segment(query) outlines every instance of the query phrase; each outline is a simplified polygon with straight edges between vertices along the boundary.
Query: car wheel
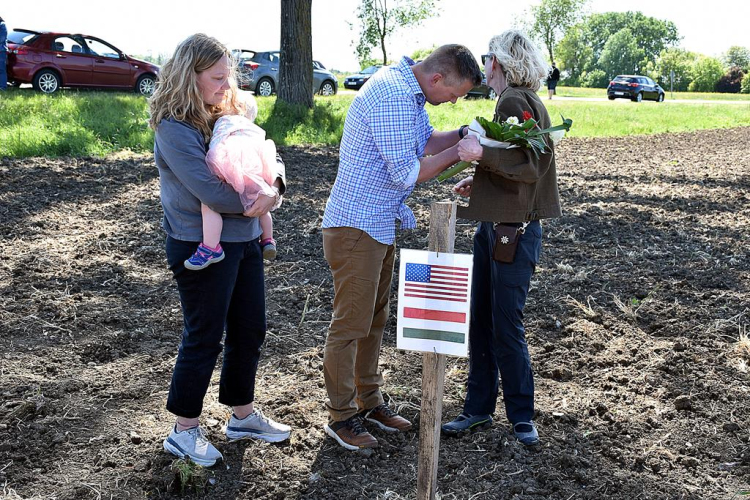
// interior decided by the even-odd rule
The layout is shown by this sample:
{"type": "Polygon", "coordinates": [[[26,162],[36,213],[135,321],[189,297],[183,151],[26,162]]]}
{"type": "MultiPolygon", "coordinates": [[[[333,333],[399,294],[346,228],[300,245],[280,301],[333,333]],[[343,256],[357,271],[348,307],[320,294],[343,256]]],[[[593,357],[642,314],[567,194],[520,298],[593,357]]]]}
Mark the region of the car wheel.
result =
{"type": "Polygon", "coordinates": [[[336,94],[335,90],[332,82],[328,81],[324,81],[320,88],[320,94],[324,96],[331,96],[336,94]]]}
{"type": "Polygon", "coordinates": [[[256,87],[256,94],[266,97],[271,95],[274,91],[274,86],[272,81],[267,78],[262,78],[258,83],[256,87]]]}
{"type": "Polygon", "coordinates": [[[611,100],[615,100],[615,96],[608,96],[608,99],[611,100]]]}
{"type": "Polygon", "coordinates": [[[663,93],[661,93],[658,95],[657,102],[663,102],[665,98],[665,94],[663,93]]]}
{"type": "Polygon", "coordinates": [[[632,100],[635,102],[642,102],[643,96],[642,92],[639,92],[632,100]]]}
{"type": "Polygon", "coordinates": [[[59,89],[61,82],[59,75],[53,70],[46,69],[38,72],[35,76],[33,82],[33,87],[39,91],[50,94],[55,92],[59,89]]]}
{"type": "Polygon", "coordinates": [[[138,80],[136,84],[135,91],[140,94],[144,96],[151,96],[155,89],[155,77],[152,75],[142,75],[138,80]]]}
{"type": "Polygon", "coordinates": [[[488,93],[487,95],[487,99],[494,100],[497,98],[497,95],[494,89],[490,88],[488,93]]]}

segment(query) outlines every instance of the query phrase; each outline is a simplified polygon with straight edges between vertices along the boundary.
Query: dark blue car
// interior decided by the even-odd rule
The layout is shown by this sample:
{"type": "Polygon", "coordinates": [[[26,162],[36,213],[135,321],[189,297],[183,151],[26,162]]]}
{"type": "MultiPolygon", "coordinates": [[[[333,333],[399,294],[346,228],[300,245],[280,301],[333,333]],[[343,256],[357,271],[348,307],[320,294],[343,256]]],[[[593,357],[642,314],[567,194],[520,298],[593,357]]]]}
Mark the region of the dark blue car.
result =
{"type": "Polygon", "coordinates": [[[663,102],[665,97],[665,93],[663,89],[651,79],[647,77],[635,75],[618,75],[609,84],[607,91],[608,100],[613,100],[617,98],[628,98],[635,102],[640,102],[643,100],[653,100],[657,102],[663,102]]]}
{"type": "Polygon", "coordinates": [[[382,66],[380,65],[374,65],[376,66],[371,66],[363,70],[359,73],[348,76],[344,81],[344,87],[347,89],[352,89],[359,90],[369,78],[375,74],[382,66]]]}

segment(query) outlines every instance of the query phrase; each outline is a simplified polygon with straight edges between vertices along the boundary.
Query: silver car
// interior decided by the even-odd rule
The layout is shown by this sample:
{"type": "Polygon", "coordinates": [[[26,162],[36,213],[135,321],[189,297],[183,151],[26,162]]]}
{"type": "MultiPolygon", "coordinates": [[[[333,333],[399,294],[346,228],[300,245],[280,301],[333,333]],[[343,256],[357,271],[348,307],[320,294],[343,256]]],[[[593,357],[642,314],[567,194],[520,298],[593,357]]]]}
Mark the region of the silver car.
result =
{"type": "MultiPolygon", "coordinates": [[[[238,83],[243,90],[250,90],[261,96],[269,96],[276,92],[278,85],[280,55],[279,51],[258,52],[246,49],[234,49],[232,54],[237,63],[239,72],[238,83]]],[[[318,61],[313,61],[313,92],[328,96],[336,94],[338,87],[337,78],[318,61]]]]}

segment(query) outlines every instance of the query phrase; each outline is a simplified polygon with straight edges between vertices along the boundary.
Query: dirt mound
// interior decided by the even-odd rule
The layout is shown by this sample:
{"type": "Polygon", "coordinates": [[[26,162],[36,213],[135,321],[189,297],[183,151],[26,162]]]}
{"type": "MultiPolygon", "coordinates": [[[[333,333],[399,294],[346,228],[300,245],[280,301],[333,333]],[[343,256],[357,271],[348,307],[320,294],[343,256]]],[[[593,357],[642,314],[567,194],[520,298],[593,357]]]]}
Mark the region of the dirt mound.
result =
{"type": "MultiPolygon", "coordinates": [[[[228,411],[216,402],[218,387],[210,387],[203,418],[209,435],[225,456],[225,462],[197,478],[181,492],[161,443],[173,420],[164,407],[182,322],[176,290],[165,265],[157,172],[150,157],[3,160],[0,164],[1,261],[0,266],[0,393],[0,483],[5,497],[66,499],[202,497],[215,498],[397,499],[414,497],[418,432],[392,436],[375,432],[383,446],[372,453],[351,453],[336,446],[321,430],[325,421],[322,349],[331,312],[332,282],[322,254],[320,225],[324,204],[336,173],[337,149],[284,148],[290,195],[275,218],[280,258],[267,267],[269,333],[259,373],[257,401],[268,414],[295,427],[289,444],[226,443],[221,428],[228,411]]],[[[564,217],[544,223],[544,249],[526,309],[527,330],[536,376],[541,445],[527,450],[512,439],[500,404],[493,430],[460,439],[442,439],[438,488],[443,498],[562,499],[729,499],[750,482],[750,292],[750,157],[750,128],[674,135],[563,141],[558,154],[564,217]]],[[[386,380],[386,399],[406,417],[419,421],[421,355],[396,350],[393,319],[389,324],[381,362],[386,380]]],[[[419,220],[419,230],[400,234],[399,247],[426,249],[429,201],[450,197],[449,184],[418,186],[409,202],[419,220]]],[[[443,418],[460,412],[468,361],[449,359],[443,418]]],[[[458,221],[456,252],[470,252],[474,223],[458,221]]]]}

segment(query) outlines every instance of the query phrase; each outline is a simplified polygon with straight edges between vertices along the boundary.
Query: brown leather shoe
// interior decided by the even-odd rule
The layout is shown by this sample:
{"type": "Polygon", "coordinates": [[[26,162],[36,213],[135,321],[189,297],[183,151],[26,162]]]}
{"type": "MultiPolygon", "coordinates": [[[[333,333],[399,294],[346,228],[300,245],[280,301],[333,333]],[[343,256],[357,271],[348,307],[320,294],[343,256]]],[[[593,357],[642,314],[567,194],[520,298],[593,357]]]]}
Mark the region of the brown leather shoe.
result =
{"type": "Polygon", "coordinates": [[[349,450],[356,450],[364,448],[373,448],[378,447],[378,441],[364,428],[361,415],[357,414],[345,421],[334,422],[325,426],[325,432],[339,443],[343,447],[349,450]]]}
{"type": "Polygon", "coordinates": [[[361,413],[366,421],[376,424],[381,429],[387,432],[404,432],[409,430],[412,428],[412,424],[406,419],[400,416],[394,411],[389,408],[387,404],[384,403],[374,408],[361,413]]]}

